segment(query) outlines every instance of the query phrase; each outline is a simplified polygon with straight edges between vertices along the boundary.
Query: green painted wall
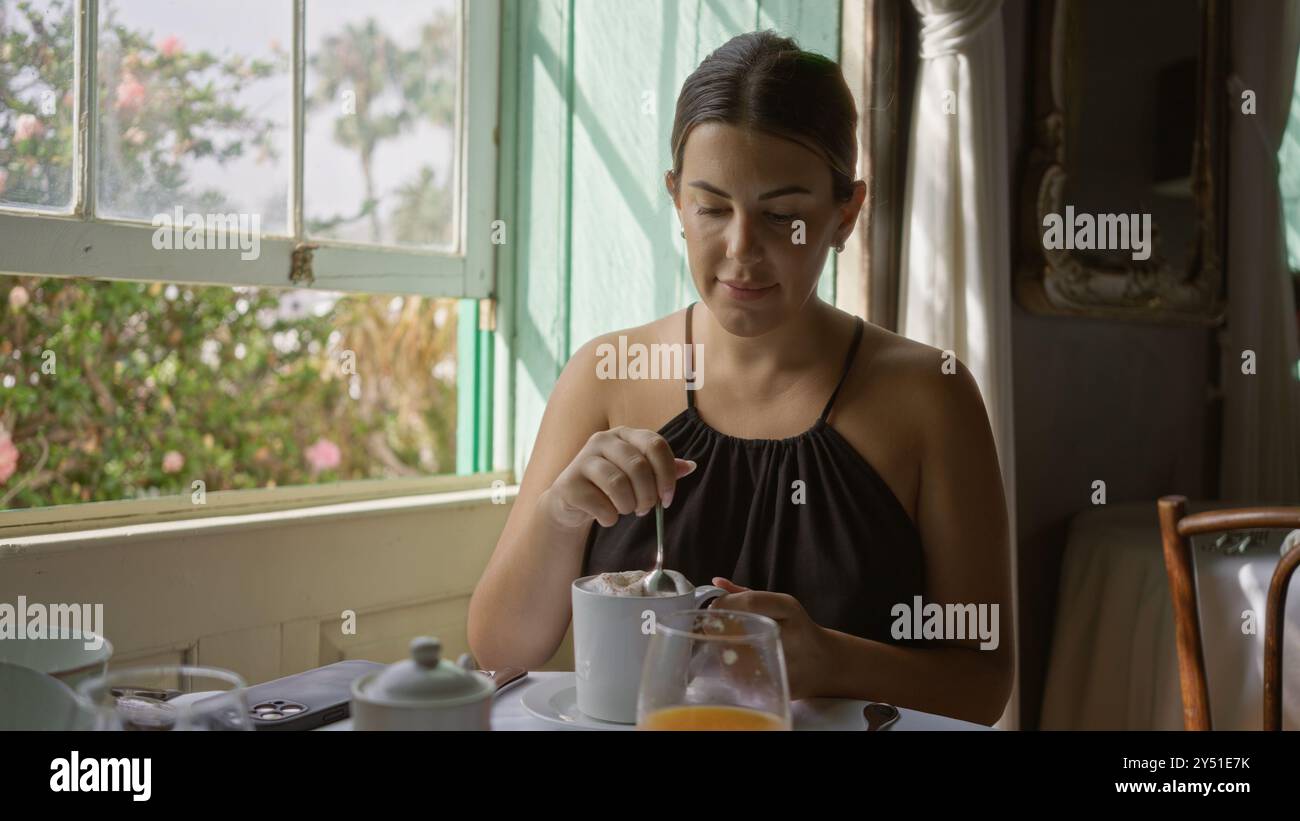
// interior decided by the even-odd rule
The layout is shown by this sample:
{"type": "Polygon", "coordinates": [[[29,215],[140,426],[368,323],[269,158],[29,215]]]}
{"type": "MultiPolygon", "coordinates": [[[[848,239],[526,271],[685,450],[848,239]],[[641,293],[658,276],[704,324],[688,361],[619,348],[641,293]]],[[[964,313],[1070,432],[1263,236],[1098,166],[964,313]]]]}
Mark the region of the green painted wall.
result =
{"type": "MultiPolygon", "coordinates": [[[[550,391],[570,353],[598,334],[651,321],[698,299],[687,269],[672,204],[661,183],[670,164],[669,139],[677,94],[686,77],[708,53],[736,34],[767,27],[796,38],[802,47],[838,59],[840,0],[504,0],[500,211],[512,230],[498,257],[498,291],[509,320],[498,330],[511,335],[513,444],[515,473],[521,476],[550,391]]],[[[834,265],[832,254],[818,290],[833,301],[834,265]]]]}

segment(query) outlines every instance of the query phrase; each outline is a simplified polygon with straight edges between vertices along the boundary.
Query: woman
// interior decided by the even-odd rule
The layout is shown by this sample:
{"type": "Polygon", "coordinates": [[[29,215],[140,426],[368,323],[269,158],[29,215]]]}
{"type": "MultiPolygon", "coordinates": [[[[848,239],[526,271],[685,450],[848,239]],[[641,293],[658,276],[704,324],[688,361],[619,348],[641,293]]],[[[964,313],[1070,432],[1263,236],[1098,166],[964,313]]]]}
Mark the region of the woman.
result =
{"type": "Polygon", "coordinates": [[[868,698],[988,724],[998,720],[1008,697],[1013,669],[1006,511],[996,453],[981,395],[967,370],[942,352],[863,322],[817,298],[816,283],[830,248],[842,249],[865,199],[865,183],[854,180],[857,110],[837,65],[769,31],[737,36],[708,57],[686,81],[678,98],[666,184],[679,218],[700,303],[643,326],[593,339],[573,355],[551,395],[514,508],[470,605],[469,634],[472,651],[485,667],[542,665],[562,642],[570,619],[570,583],[584,574],[652,567],[655,547],[653,508],[661,499],[665,508],[667,566],[730,591],[712,606],[765,614],[779,622],[793,698],[820,696],[868,698]],[[699,390],[686,390],[681,380],[599,379],[598,348],[625,343],[697,345],[701,355],[699,390]],[[918,595],[923,603],[998,606],[1006,634],[981,645],[973,630],[963,638],[910,635],[918,595]]]}

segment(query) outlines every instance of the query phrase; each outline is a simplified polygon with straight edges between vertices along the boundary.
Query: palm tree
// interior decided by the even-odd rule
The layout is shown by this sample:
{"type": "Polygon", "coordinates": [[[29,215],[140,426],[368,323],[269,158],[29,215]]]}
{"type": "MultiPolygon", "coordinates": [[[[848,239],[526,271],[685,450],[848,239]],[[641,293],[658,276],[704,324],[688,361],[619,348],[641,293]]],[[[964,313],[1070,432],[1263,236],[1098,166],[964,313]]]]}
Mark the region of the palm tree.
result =
{"type": "MultiPolygon", "coordinates": [[[[332,126],[335,143],[358,153],[366,199],[357,215],[319,222],[316,230],[364,216],[368,217],[371,242],[381,242],[382,236],[373,169],[373,157],[380,142],[400,135],[421,120],[448,129],[454,125],[458,51],[454,15],[442,13],[422,27],[415,47],[402,50],[371,17],[360,23],[348,23],[339,31],[326,36],[320,49],[309,58],[318,83],[307,103],[308,107],[334,106],[345,90],[354,93],[354,110],[339,113],[332,126]],[[393,94],[399,105],[383,107],[382,100],[393,94]]],[[[424,188],[433,184],[432,174],[422,167],[414,179],[400,189],[403,233],[417,235],[408,220],[440,216],[436,201],[424,188]]]]}

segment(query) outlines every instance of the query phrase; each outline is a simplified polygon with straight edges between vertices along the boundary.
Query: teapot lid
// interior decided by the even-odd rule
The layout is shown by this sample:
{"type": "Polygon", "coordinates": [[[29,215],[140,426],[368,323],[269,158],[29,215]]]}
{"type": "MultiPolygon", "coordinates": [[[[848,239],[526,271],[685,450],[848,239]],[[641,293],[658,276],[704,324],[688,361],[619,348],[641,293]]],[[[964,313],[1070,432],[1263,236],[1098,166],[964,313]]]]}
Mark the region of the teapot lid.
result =
{"type": "Polygon", "coordinates": [[[411,657],[391,665],[380,672],[369,689],[372,697],[411,702],[448,702],[471,701],[493,691],[493,684],[487,677],[441,659],[442,645],[438,638],[425,636],[413,639],[409,646],[411,657]]]}

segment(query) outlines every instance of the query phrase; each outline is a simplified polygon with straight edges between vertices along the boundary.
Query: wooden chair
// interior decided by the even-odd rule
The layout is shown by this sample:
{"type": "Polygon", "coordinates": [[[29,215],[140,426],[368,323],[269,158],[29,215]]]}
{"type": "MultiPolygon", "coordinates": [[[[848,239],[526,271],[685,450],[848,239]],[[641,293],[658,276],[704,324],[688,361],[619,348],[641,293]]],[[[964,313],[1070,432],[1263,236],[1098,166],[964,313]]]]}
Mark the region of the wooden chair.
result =
{"type": "MultiPolygon", "coordinates": [[[[1178,495],[1160,497],[1158,504],[1164,558],[1174,609],[1179,670],[1185,730],[1212,730],[1205,663],[1201,635],[1191,540],[1192,536],[1236,530],[1277,528],[1300,529],[1300,507],[1259,507],[1206,511],[1186,516],[1186,497],[1178,495]]],[[[1280,730],[1282,711],[1282,637],[1287,590],[1292,574],[1300,563],[1300,544],[1283,555],[1273,574],[1266,602],[1264,665],[1263,726],[1264,730],[1280,730]]]]}

